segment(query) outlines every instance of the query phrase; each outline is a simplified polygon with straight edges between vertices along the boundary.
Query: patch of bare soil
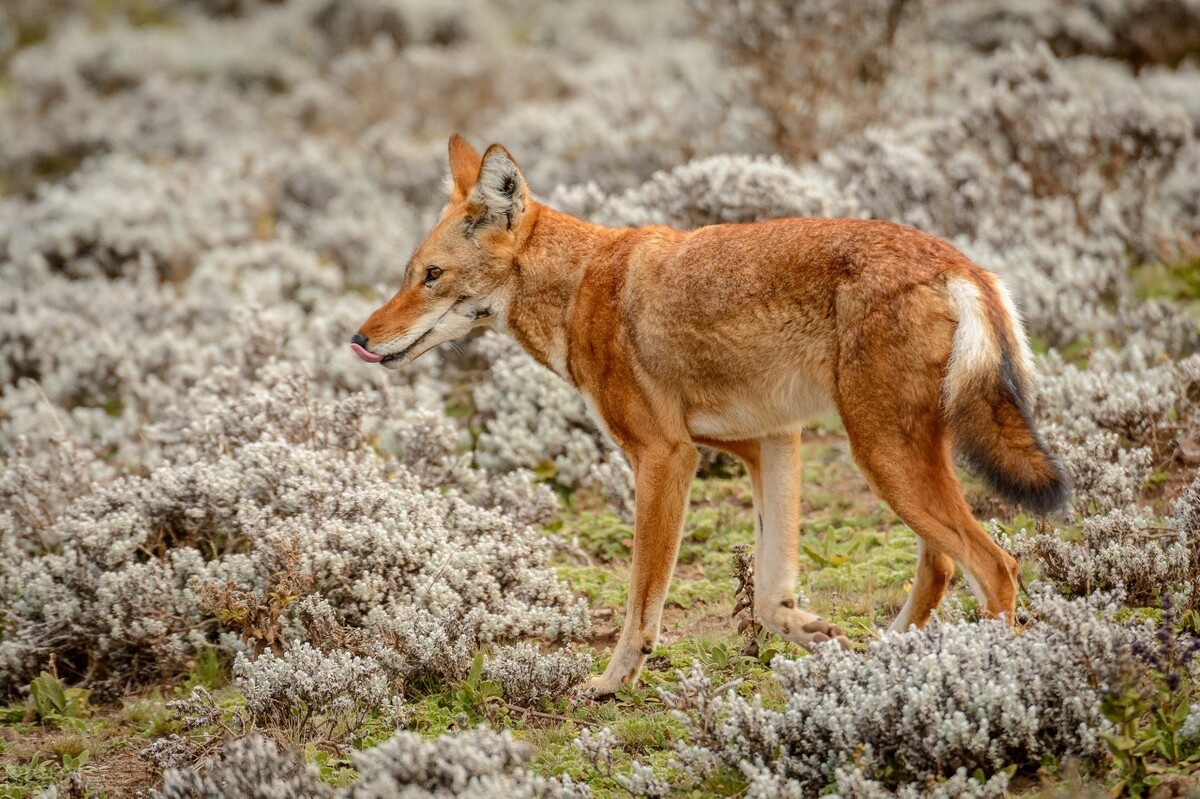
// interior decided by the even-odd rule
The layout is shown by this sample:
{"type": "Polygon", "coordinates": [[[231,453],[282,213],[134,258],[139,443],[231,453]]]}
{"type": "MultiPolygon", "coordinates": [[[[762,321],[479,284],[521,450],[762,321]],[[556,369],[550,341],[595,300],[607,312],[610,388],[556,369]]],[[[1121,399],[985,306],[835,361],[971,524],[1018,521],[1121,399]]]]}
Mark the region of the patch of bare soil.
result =
{"type": "MultiPolygon", "coordinates": [[[[83,789],[79,796],[102,796],[106,799],[121,799],[147,796],[150,789],[160,784],[160,775],[138,752],[148,742],[123,723],[121,708],[101,708],[99,715],[89,718],[88,730],[78,731],[35,725],[20,728],[0,727],[0,735],[5,741],[5,751],[0,756],[0,778],[5,775],[7,765],[26,764],[37,758],[42,763],[60,763],[64,752],[74,755],[83,750],[88,752],[87,762],[80,770],[81,784],[77,777],[75,790],[83,789]]],[[[65,773],[58,781],[61,787],[67,782],[65,773]]]]}

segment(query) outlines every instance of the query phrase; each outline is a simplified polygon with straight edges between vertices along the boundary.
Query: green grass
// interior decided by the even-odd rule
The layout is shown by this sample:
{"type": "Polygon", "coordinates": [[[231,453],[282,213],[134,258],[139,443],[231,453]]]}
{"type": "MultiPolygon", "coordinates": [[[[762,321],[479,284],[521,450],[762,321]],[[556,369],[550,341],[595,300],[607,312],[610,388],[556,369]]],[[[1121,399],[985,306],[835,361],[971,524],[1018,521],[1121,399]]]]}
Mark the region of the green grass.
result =
{"type": "MultiPolygon", "coordinates": [[[[43,757],[40,753],[36,753],[23,763],[5,763],[0,772],[0,799],[25,799],[37,796],[47,787],[53,784],[61,771],[60,766],[51,759],[43,757]]],[[[0,741],[0,761],[6,761],[8,753],[6,744],[0,741]]]]}
{"type": "Polygon", "coordinates": [[[1143,265],[1134,271],[1134,282],[1138,296],[1145,299],[1162,299],[1185,303],[1193,313],[1200,310],[1200,259],[1191,259],[1168,263],[1158,263],[1143,265]]]}

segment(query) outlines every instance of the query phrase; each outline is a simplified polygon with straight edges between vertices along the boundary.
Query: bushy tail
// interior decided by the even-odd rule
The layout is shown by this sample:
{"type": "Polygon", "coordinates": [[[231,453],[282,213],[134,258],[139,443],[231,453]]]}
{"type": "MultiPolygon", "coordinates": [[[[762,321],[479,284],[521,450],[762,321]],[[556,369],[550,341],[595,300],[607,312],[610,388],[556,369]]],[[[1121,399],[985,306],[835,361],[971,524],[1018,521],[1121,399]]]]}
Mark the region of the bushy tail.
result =
{"type": "Polygon", "coordinates": [[[1037,513],[1046,513],[1062,507],[1070,496],[1070,484],[1061,464],[1047,452],[1031,421],[1032,376],[1031,356],[1018,313],[1002,283],[983,270],[950,278],[947,284],[948,299],[959,320],[942,390],[944,415],[957,454],[999,494],[1037,513]]]}

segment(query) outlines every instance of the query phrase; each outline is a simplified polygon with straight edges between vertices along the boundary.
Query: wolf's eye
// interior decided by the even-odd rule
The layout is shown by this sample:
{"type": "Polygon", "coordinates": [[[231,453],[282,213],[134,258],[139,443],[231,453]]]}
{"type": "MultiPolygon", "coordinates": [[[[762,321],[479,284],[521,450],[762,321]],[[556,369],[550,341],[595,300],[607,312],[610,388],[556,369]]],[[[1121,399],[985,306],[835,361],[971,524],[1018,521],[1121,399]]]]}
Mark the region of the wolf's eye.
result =
{"type": "Polygon", "coordinates": [[[425,284],[429,285],[440,277],[443,271],[440,267],[435,266],[431,266],[426,270],[425,284]]]}

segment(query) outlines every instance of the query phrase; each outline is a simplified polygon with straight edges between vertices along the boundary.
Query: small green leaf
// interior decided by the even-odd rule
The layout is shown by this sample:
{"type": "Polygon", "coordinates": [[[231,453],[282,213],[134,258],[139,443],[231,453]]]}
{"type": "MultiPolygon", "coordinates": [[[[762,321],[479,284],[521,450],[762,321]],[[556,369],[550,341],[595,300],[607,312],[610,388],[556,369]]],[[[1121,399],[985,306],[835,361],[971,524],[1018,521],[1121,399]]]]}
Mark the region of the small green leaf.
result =
{"type": "Polygon", "coordinates": [[[90,751],[85,749],[77,755],[73,756],[65,753],[62,757],[62,763],[64,768],[68,771],[75,771],[79,769],[88,762],[90,755],[90,751]]]}
{"type": "Polygon", "coordinates": [[[1160,737],[1155,736],[1132,748],[1131,754],[1135,756],[1141,756],[1153,751],[1160,741],[1160,737]]]}
{"type": "Polygon", "coordinates": [[[46,671],[42,671],[40,675],[31,682],[29,686],[39,717],[44,718],[57,714],[61,714],[66,709],[67,701],[65,692],[59,680],[46,671]]]}
{"type": "Polygon", "coordinates": [[[807,545],[801,544],[802,548],[807,556],[808,555],[817,565],[824,566],[830,565],[828,559],[807,545]]]}
{"type": "Polygon", "coordinates": [[[468,686],[473,689],[477,688],[483,668],[484,660],[484,656],[482,650],[476,654],[472,662],[467,681],[468,686]]]}

